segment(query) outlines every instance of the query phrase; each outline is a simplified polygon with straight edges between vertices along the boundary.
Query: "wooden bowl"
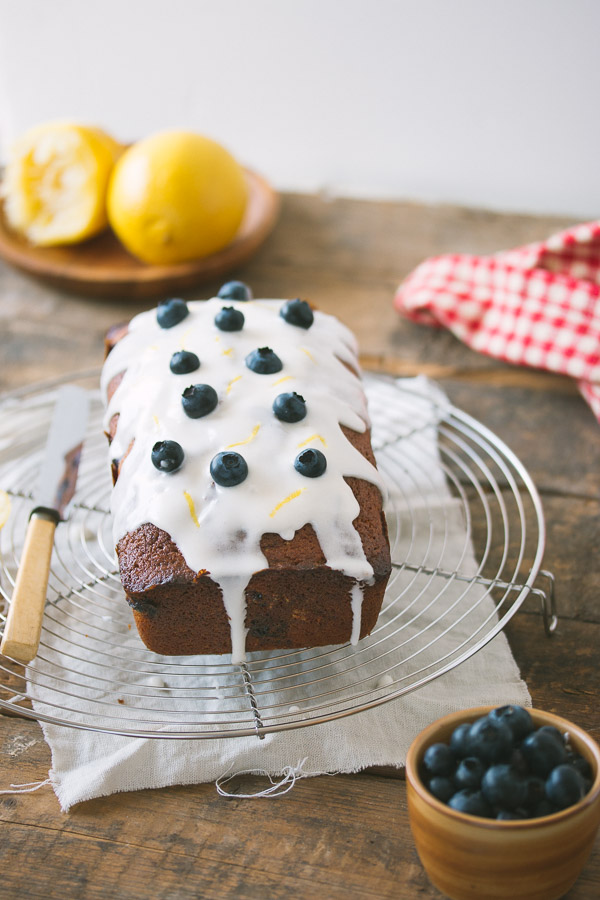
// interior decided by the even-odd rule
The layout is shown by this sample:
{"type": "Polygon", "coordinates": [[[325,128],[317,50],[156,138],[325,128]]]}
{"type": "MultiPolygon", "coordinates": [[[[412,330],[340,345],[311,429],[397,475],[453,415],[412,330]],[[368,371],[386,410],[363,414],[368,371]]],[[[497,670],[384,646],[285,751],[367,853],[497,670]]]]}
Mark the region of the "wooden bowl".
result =
{"type": "Polygon", "coordinates": [[[462,722],[471,722],[488,713],[494,707],[481,707],[450,714],[438,720],[418,735],[409,749],[406,764],[408,803],[411,828],[420,859],[432,883],[453,900],[553,900],[563,896],[576,880],[590,853],[600,822],[600,748],[590,735],[567,720],[552,714],[533,709],[529,710],[536,727],[547,724],[569,733],[571,746],[592,765],[593,782],[589,793],[577,804],[549,816],[524,820],[495,820],[476,817],[457,812],[435,798],[426,788],[418,775],[425,751],[432,743],[447,742],[454,728],[462,722]]]}
{"type": "Polygon", "coordinates": [[[205,282],[213,280],[241,266],[257,251],[274,227],[279,213],[279,197],[267,181],[254,172],[245,169],[249,193],[247,208],[240,228],[233,241],[219,252],[197,260],[170,265],[147,265],[130,255],[110,229],[89,240],[77,245],[54,247],[35,247],[11,230],[7,223],[0,203],[0,255],[5,261],[29,275],[54,287],[86,297],[130,299],[135,300],[166,297],[175,293],[192,289],[205,282]]]}

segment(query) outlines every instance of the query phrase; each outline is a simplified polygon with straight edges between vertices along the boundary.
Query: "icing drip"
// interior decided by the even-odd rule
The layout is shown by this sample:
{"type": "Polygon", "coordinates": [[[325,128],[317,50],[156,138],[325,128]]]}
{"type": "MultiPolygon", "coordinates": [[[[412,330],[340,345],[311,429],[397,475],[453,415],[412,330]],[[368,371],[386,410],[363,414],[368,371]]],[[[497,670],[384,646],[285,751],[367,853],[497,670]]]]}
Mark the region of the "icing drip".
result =
{"type": "Polygon", "coordinates": [[[245,599],[245,591],[250,579],[249,575],[215,577],[211,572],[211,577],[221,588],[224,606],[230,621],[232,649],[232,664],[242,664],[245,659],[245,644],[247,633],[245,625],[246,604],[245,599]]]}
{"type": "Polygon", "coordinates": [[[357,582],[351,589],[351,606],[353,619],[352,622],[352,628],[350,641],[353,646],[359,642],[362,620],[363,586],[357,582]]]}
{"type": "MultiPolygon", "coordinates": [[[[133,318],[128,333],[111,351],[104,366],[101,385],[104,392],[114,375],[125,373],[105,412],[105,429],[113,415],[119,414],[118,428],[109,453],[111,459],[126,455],[111,500],[114,542],[148,522],[168,533],[193,571],[205,570],[220,587],[230,623],[235,662],[243,661],[246,631],[244,590],[253,574],[269,566],[259,546],[263,534],[275,531],[288,541],[308,522],[313,526],[328,566],[364,584],[374,575],[352,523],[359,513],[359,505],[344,478],[355,477],[374,483],[384,493],[381,475],[344,436],[341,425],[362,433],[369,426],[366,401],[359,376],[356,343],[350,331],[333,317],[316,310],[312,326],[307,330],[290,325],[278,315],[284,300],[263,300],[238,303],[246,318],[243,330],[227,334],[228,353],[224,356],[214,319],[223,304],[222,299],[189,302],[189,315],[179,324],[164,330],[158,326],[154,309],[133,318]],[[235,446],[249,466],[244,482],[227,488],[214,483],[209,472],[212,458],[235,446]],[[285,378],[293,379],[294,390],[306,399],[306,418],[296,423],[281,422],[273,413],[272,405],[285,378]],[[212,413],[194,420],[185,415],[181,402],[182,390],[195,383],[210,384],[220,399],[212,413]],[[160,472],[151,463],[151,450],[155,441],[176,440],[184,450],[184,462],[175,473],[160,472]],[[245,366],[245,358],[257,348],[269,346],[284,364],[280,377],[256,373],[245,366]],[[320,477],[306,478],[293,468],[299,447],[321,449],[327,459],[327,469],[320,477]],[[169,366],[172,355],[183,343],[200,358],[200,369],[186,375],[173,375],[169,366]]],[[[353,588],[353,641],[360,635],[361,586],[353,588]]]]}

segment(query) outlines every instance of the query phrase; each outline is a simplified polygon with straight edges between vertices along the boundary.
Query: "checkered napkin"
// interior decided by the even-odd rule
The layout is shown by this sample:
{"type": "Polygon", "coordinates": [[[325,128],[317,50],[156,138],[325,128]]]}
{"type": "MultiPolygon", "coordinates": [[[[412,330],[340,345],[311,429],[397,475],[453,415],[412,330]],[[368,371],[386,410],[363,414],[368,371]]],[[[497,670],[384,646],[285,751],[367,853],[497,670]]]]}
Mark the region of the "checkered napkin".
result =
{"type": "Polygon", "coordinates": [[[490,256],[451,254],[430,258],[418,266],[398,288],[394,303],[400,313],[416,322],[445,327],[473,349],[507,362],[545,369],[574,377],[582,394],[600,421],[600,224],[600,220],[575,226],[540,242],[490,256]]]}

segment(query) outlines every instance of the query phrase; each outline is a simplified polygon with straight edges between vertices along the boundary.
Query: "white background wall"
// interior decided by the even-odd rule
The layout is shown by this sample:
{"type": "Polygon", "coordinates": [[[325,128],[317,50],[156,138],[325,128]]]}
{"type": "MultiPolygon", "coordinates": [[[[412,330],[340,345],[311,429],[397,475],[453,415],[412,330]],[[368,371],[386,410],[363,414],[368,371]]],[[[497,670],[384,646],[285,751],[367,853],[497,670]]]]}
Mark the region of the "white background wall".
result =
{"type": "Polygon", "coordinates": [[[201,131],[226,144],[244,163],[261,171],[280,188],[359,196],[409,198],[511,210],[565,213],[587,218],[600,217],[600,0],[95,0],[0,0],[0,148],[5,149],[12,136],[38,121],[68,117],[103,125],[125,141],[173,126],[201,131]]]}

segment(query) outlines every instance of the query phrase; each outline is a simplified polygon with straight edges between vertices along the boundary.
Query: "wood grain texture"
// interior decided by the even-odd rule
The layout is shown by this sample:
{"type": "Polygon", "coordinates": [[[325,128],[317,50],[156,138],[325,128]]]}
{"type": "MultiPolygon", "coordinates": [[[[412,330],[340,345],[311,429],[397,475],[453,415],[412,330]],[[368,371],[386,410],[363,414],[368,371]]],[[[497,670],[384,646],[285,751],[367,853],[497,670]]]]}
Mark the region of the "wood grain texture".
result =
{"type": "MultiPolygon", "coordinates": [[[[256,296],[302,296],[343,319],[358,334],[366,366],[402,376],[425,372],[438,380],[454,402],[499,434],[524,462],[541,492],[548,529],[545,565],[555,572],[562,617],[555,637],[545,638],[537,604],[528,602],[506,628],[510,644],[537,706],[570,718],[600,739],[598,648],[600,644],[600,568],[597,551],[600,535],[600,431],[571,379],[512,367],[471,352],[448,333],[402,321],[390,306],[395,286],[423,257],[449,251],[486,253],[540,239],[573,222],[563,219],[507,215],[404,203],[377,203],[286,195],[279,225],[250,263],[229,273],[250,283],[256,296]]],[[[63,815],[50,788],[20,796],[1,795],[0,896],[146,899],[191,897],[228,898],[440,898],[421,868],[408,828],[404,781],[372,772],[349,776],[325,777],[300,781],[288,795],[272,801],[223,800],[210,784],[117,795],[84,803],[63,815]]],[[[0,388],[6,389],[101,362],[103,336],[108,327],[150,306],[149,302],[80,299],[40,285],[0,264],[0,388]]],[[[51,758],[36,722],[0,715],[0,787],[46,778],[51,758]]],[[[600,848],[598,841],[580,879],[567,895],[568,900],[587,900],[600,895],[600,848]]],[[[214,295],[220,282],[215,280],[190,296],[214,295]]],[[[238,791],[259,785],[258,778],[236,781],[238,791]]]]}
{"type": "MultiPolygon", "coordinates": [[[[444,365],[448,376],[453,371],[504,371],[511,380],[516,370],[467,350],[450,334],[401,320],[390,304],[396,284],[426,256],[447,251],[491,252],[541,238],[573,221],[559,218],[492,214],[453,207],[432,207],[415,204],[340,200],[298,195],[283,195],[279,224],[250,262],[231,271],[227,276],[240,277],[252,285],[255,296],[278,297],[306,296],[325,311],[338,315],[359,334],[362,354],[378,356],[382,354],[416,367],[444,365]]],[[[80,368],[81,361],[102,360],[104,334],[113,323],[123,321],[152,305],[151,301],[121,301],[107,297],[85,300],[31,281],[8,267],[0,264],[0,354],[5,363],[0,372],[0,390],[80,368]]],[[[211,297],[218,289],[221,280],[214,280],[187,296],[211,297]]],[[[573,384],[566,378],[560,380],[566,385],[573,384]]]]}
{"type": "MultiPolygon", "coordinates": [[[[442,896],[429,884],[418,860],[408,829],[405,785],[399,780],[364,773],[352,776],[321,777],[298,782],[293,791],[276,801],[223,800],[211,784],[120,794],[83,803],[63,815],[49,786],[34,794],[0,796],[0,858],[5,896],[38,897],[50,889],[49,897],[101,897],[146,900],[152,882],[152,897],[269,898],[363,897],[438,900],[442,896]]],[[[597,705],[600,683],[596,649],[600,642],[600,626],[564,621],[558,636],[548,641],[537,618],[524,614],[510,622],[510,641],[537,706],[554,711],[569,709],[571,718],[600,739],[597,705]],[[579,653],[573,673],[573,655],[575,647],[586,648],[579,653]]],[[[0,789],[14,782],[32,782],[46,777],[51,760],[37,723],[0,718],[0,789]]],[[[598,841],[579,880],[568,894],[568,900],[587,900],[600,894],[600,845],[598,841]]],[[[258,789],[264,781],[247,775],[233,783],[239,793],[258,789]]]]}

